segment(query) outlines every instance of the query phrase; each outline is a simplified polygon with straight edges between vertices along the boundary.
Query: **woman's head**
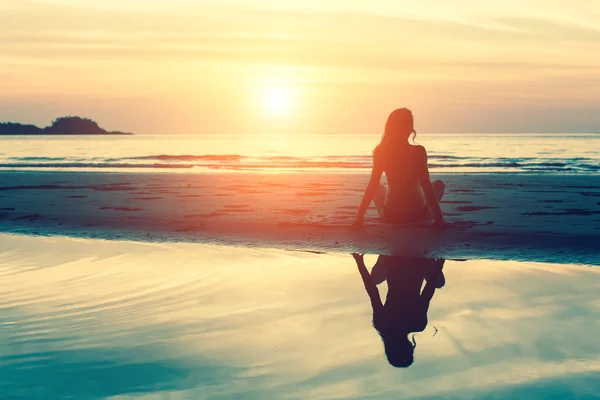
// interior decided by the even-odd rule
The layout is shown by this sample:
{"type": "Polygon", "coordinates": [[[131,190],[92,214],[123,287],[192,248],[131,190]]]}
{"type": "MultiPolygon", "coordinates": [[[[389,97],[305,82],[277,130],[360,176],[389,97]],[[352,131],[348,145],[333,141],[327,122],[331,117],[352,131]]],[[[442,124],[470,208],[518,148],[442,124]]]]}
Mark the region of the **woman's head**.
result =
{"type": "Polygon", "coordinates": [[[416,138],[416,132],[414,128],[414,121],[412,113],[408,108],[401,108],[393,111],[389,116],[386,123],[384,133],[379,144],[375,150],[375,152],[386,151],[399,145],[407,143],[409,138],[413,133],[416,138]]]}
{"type": "Polygon", "coordinates": [[[411,134],[416,133],[414,129],[414,119],[411,111],[406,108],[401,108],[393,111],[389,116],[385,126],[384,135],[396,138],[399,140],[407,140],[411,134]]]}
{"type": "Polygon", "coordinates": [[[416,344],[413,333],[412,341],[407,338],[410,332],[405,326],[398,325],[386,319],[376,318],[374,314],[373,326],[379,334],[383,342],[386,356],[390,364],[395,367],[404,368],[409,367],[414,362],[414,351],[416,344]]]}
{"type": "Polygon", "coordinates": [[[416,347],[416,343],[413,336],[412,343],[407,336],[401,336],[387,337],[381,336],[384,344],[385,352],[388,361],[392,366],[400,368],[406,368],[412,365],[414,360],[414,350],[416,347]]]}

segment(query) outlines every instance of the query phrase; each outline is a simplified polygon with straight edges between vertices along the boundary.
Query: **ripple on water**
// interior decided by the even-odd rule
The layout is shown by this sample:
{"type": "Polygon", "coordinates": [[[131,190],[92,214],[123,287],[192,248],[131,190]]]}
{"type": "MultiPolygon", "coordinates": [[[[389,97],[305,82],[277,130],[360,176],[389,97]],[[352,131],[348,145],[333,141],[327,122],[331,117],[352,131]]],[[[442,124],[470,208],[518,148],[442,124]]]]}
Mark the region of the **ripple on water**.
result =
{"type": "MultiPolygon", "coordinates": [[[[234,398],[245,395],[261,398],[292,398],[330,397],[341,390],[349,397],[389,398],[390,392],[402,398],[418,392],[425,397],[452,395],[456,398],[481,398],[499,393],[517,393],[516,398],[532,398],[541,383],[551,385],[556,393],[573,393],[583,398],[599,386],[587,377],[600,372],[597,341],[593,332],[600,330],[599,270],[570,265],[481,261],[445,262],[446,285],[434,293],[428,313],[428,327],[416,337],[415,364],[405,371],[394,370],[386,361],[381,339],[373,327],[371,306],[352,256],[344,254],[319,254],[187,244],[149,244],[52,238],[0,237],[0,392],[11,399],[55,398],[93,399],[121,395],[158,393],[165,396],[234,398]]],[[[367,254],[365,262],[371,267],[377,258],[367,254]]]]}

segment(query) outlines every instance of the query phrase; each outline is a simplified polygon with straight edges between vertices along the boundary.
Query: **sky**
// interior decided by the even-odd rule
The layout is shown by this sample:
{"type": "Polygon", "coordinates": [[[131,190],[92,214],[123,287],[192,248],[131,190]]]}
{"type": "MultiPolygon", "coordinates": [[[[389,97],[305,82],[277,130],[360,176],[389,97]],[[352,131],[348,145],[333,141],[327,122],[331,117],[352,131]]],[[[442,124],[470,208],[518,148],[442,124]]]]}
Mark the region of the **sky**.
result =
{"type": "Polygon", "coordinates": [[[0,0],[0,120],[46,125],[60,115],[81,115],[97,120],[104,128],[152,134],[205,133],[381,133],[387,115],[396,107],[412,108],[417,131],[425,133],[546,132],[600,132],[600,2],[596,0],[463,0],[459,1],[435,0],[412,1],[394,0],[104,0],[93,4],[79,0],[0,0]]]}

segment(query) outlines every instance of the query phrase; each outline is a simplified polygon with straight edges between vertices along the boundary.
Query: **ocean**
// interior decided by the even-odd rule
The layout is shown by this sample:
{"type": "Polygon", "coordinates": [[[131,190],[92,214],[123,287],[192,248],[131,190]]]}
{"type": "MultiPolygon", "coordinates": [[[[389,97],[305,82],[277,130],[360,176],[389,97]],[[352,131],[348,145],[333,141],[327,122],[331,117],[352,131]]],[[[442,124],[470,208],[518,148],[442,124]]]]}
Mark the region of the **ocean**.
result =
{"type": "MultiPolygon", "coordinates": [[[[109,136],[102,137],[92,136],[10,136],[0,137],[0,170],[87,171],[126,172],[164,172],[273,171],[368,172],[371,166],[371,151],[378,142],[379,135],[308,134],[304,135],[166,135],[109,136]]],[[[418,134],[415,143],[424,145],[428,152],[431,173],[492,173],[501,172],[522,173],[597,174],[600,170],[600,134],[418,134]]]]}

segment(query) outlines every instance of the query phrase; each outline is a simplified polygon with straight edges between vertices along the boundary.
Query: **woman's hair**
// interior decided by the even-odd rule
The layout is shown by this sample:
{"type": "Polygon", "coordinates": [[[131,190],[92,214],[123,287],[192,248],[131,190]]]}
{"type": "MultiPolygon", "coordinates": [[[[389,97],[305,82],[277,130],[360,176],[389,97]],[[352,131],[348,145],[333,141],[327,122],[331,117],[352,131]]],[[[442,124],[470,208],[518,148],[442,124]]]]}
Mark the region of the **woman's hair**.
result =
{"type": "Polygon", "coordinates": [[[390,332],[385,332],[377,327],[374,322],[373,326],[379,334],[383,342],[386,356],[389,363],[393,366],[399,368],[406,368],[412,365],[414,361],[414,351],[416,347],[416,342],[413,333],[412,341],[408,339],[408,335],[397,334],[390,332]]]}
{"type": "Polygon", "coordinates": [[[414,119],[411,111],[406,108],[401,108],[393,111],[389,116],[386,123],[384,132],[379,143],[373,151],[373,156],[386,156],[392,152],[400,143],[407,141],[411,134],[414,134],[413,141],[416,136],[416,132],[414,128],[414,119]]]}
{"type": "Polygon", "coordinates": [[[393,366],[399,368],[406,368],[411,366],[414,361],[414,350],[416,347],[416,342],[413,334],[412,342],[406,337],[390,338],[386,339],[382,337],[386,356],[389,363],[393,366]]]}

